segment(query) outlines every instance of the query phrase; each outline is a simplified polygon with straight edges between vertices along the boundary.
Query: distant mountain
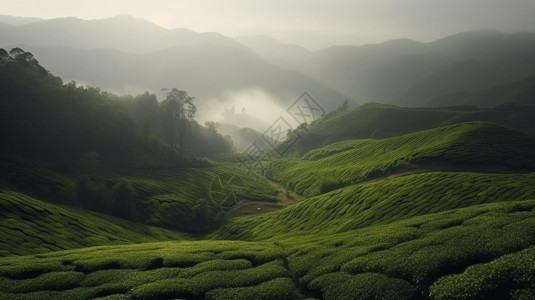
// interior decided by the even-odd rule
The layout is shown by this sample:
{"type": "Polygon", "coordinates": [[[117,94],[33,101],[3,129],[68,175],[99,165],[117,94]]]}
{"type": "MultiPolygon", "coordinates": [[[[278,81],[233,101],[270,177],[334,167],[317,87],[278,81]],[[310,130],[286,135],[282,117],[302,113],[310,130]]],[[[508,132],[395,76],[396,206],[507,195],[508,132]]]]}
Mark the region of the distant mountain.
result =
{"type": "Polygon", "coordinates": [[[227,110],[221,114],[222,120],[221,118],[221,123],[232,124],[240,128],[249,128],[253,129],[257,131],[264,131],[271,125],[245,112],[239,113],[234,112],[234,107],[227,110]]]}
{"type": "MultiPolygon", "coordinates": [[[[305,90],[322,101],[328,111],[345,98],[354,103],[379,102],[411,107],[430,105],[437,99],[461,96],[455,103],[465,104],[466,95],[472,95],[494,87],[520,80],[535,73],[535,33],[526,32],[510,34],[489,30],[458,33],[430,43],[422,43],[405,39],[392,40],[385,43],[361,46],[335,46],[317,51],[310,51],[297,45],[285,44],[266,36],[251,36],[232,39],[217,33],[199,33],[186,29],[166,29],[144,20],[124,15],[100,20],[82,20],[74,18],[65,18],[37,21],[15,26],[0,24],[0,47],[7,48],[18,46],[31,50],[44,66],[60,76],[121,93],[134,93],[146,90],[157,91],[164,87],[177,86],[188,91],[201,101],[221,98],[230,91],[257,88],[273,95],[286,105],[305,90]]],[[[492,103],[508,102],[496,98],[492,103]]]]}
{"type": "Polygon", "coordinates": [[[170,30],[156,25],[148,21],[125,15],[121,15],[112,18],[91,20],[85,20],[74,18],[63,18],[44,20],[10,28],[3,28],[0,32],[0,42],[3,47],[22,45],[41,47],[65,47],[81,49],[111,48],[127,52],[139,53],[156,51],[182,45],[193,45],[200,44],[224,46],[245,49],[245,47],[233,40],[218,33],[197,33],[184,28],[170,30]]]}
{"type": "Polygon", "coordinates": [[[232,124],[219,122],[216,125],[218,133],[225,135],[229,135],[232,139],[235,147],[238,152],[243,152],[245,151],[256,142],[256,145],[262,149],[269,149],[269,144],[264,140],[262,136],[262,132],[257,131],[253,129],[246,127],[239,127],[232,124]]]}
{"type": "Polygon", "coordinates": [[[279,68],[266,62],[255,54],[246,50],[228,47],[202,45],[184,45],[147,54],[129,53],[113,49],[102,49],[86,50],[70,48],[41,48],[27,47],[45,67],[66,80],[74,80],[122,94],[137,94],[146,90],[156,92],[165,87],[175,87],[185,90],[197,99],[197,104],[202,104],[211,99],[223,98],[228,91],[236,91],[257,88],[269,93],[279,100],[279,104],[283,107],[290,105],[303,91],[307,91],[324,104],[326,109],[333,108],[329,106],[331,102],[338,104],[345,97],[319,82],[296,71],[279,68]]]}
{"type": "Polygon", "coordinates": [[[24,25],[41,21],[44,19],[37,18],[25,17],[21,17],[5,15],[0,15],[0,23],[16,26],[24,25]]]}
{"type": "Polygon", "coordinates": [[[486,107],[490,107],[508,103],[515,103],[529,105],[535,105],[535,74],[524,79],[501,85],[482,91],[474,93],[465,92],[461,92],[447,95],[433,99],[429,103],[430,106],[448,106],[453,105],[468,104],[486,107]]]}
{"type": "Polygon", "coordinates": [[[260,35],[258,36],[239,36],[234,39],[243,44],[267,60],[276,64],[279,66],[289,68],[294,68],[297,62],[302,62],[310,56],[312,55],[312,52],[300,46],[291,44],[285,44],[280,42],[269,36],[260,35]]]}
{"type": "Polygon", "coordinates": [[[303,91],[307,91],[318,99],[322,99],[326,109],[330,108],[329,103],[338,103],[349,97],[341,94],[320,82],[291,69],[278,67],[268,62],[258,54],[232,39],[216,33],[198,33],[185,29],[168,30],[141,19],[136,19],[129,16],[118,16],[113,18],[98,20],[82,20],[74,18],[66,18],[47,20],[21,26],[0,26],[0,47],[10,49],[16,45],[31,51],[43,66],[66,80],[73,80],[122,94],[134,94],[148,91],[157,92],[166,87],[177,87],[188,91],[201,104],[210,99],[224,98],[228,92],[254,88],[263,90],[279,100],[282,107],[290,105],[303,91]]]}
{"type": "Polygon", "coordinates": [[[535,73],[535,33],[526,33],[507,34],[496,31],[488,30],[459,33],[430,43],[421,43],[409,40],[393,40],[381,44],[360,46],[336,46],[314,52],[297,67],[298,70],[361,102],[383,102],[409,106],[424,106],[433,98],[459,92],[476,92],[498,85],[521,79],[535,73]]]}

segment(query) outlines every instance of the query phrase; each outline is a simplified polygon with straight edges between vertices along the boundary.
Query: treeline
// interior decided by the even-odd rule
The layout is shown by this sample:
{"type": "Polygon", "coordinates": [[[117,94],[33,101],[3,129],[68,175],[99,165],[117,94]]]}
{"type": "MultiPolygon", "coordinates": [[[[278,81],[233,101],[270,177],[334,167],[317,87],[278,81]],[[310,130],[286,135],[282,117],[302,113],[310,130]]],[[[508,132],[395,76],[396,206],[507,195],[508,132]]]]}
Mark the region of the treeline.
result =
{"type": "Polygon", "coordinates": [[[218,133],[214,127],[206,127],[202,126],[195,121],[194,117],[196,110],[194,103],[194,98],[188,95],[187,92],[173,88],[167,93],[167,97],[163,101],[159,102],[156,95],[148,92],[137,96],[131,96],[123,97],[118,101],[122,103],[129,113],[139,125],[142,132],[146,135],[150,135],[155,136],[164,141],[180,153],[191,153],[202,156],[207,155],[225,152],[229,152],[233,150],[233,142],[229,136],[223,136],[218,133]]]}
{"type": "Polygon", "coordinates": [[[100,161],[106,163],[126,163],[141,166],[159,166],[203,164],[195,155],[203,155],[232,150],[232,142],[213,131],[196,123],[192,115],[181,123],[182,127],[178,127],[176,121],[176,113],[166,109],[176,89],[171,90],[166,101],[159,103],[154,95],[147,93],[135,97],[129,96],[123,97],[102,91],[98,88],[78,86],[73,82],[64,84],[60,78],[53,75],[41,66],[32,54],[19,48],[14,48],[10,52],[0,48],[0,132],[2,140],[0,148],[0,155],[4,157],[17,157],[36,161],[63,162],[70,165],[74,161],[79,162],[84,155],[89,152],[97,154],[100,161]],[[183,143],[173,143],[174,137],[180,133],[183,143]]]}

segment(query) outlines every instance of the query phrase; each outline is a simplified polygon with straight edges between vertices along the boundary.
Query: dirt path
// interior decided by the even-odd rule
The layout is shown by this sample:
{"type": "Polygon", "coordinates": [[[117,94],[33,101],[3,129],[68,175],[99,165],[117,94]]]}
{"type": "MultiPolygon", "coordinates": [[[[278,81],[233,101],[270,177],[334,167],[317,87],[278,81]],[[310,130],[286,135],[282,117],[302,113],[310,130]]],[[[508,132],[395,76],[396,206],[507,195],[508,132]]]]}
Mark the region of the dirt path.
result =
{"type": "Polygon", "coordinates": [[[254,201],[247,201],[247,200],[232,208],[228,213],[228,217],[232,218],[233,217],[244,215],[253,215],[262,214],[274,211],[279,209],[284,206],[277,203],[270,202],[254,201]]]}
{"type": "Polygon", "coordinates": [[[294,204],[304,199],[304,197],[297,194],[293,191],[288,190],[284,187],[276,182],[270,180],[270,184],[278,190],[277,202],[258,201],[251,201],[245,200],[234,207],[228,212],[228,217],[232,218],[233,217],[244,215],[254,215],[268,213],[289,205],[294,204]]]}

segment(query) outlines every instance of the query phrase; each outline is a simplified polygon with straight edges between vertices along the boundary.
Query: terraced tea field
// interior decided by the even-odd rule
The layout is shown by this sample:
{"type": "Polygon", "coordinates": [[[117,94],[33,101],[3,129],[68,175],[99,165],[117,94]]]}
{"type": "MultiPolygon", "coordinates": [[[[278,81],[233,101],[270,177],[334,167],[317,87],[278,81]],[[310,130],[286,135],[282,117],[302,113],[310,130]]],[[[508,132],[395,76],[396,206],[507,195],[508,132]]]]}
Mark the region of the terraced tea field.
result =
{"type": "Polygon", "coordinates": [[[532,107],[516,107],[512,106],[496,108],[458,107],[428,107],[410,108],[378,103],[369,103],[345,112],[334,113],[316,121],[310,125],[307,132],[302,133],[302,138],[293,147],[295,151],[302,154],[315,148],[321,147],[331,143],[352,139],[387,138],[443,126],[467,122],[480,121],[491,122],[534,134],[535,130],[533,123],[533,117],[534,111],[532,107]]]}
{"type": "Polygon", "coordinates": [[[175,298],[198,299],[286,299],[311,297],[317,299],[344,299],[349,295],[354,299],[382,298],[387,299],[405,299],[429,296],[433,299],[450,298],[457,291],[466,291],[466,300],[483,295],[513,295],[534,296],[532,280],[522,274],[531,274],[535,269],[532,264],[521,264],[521,260],[532,253],[535,242],[535,200],[480,205],[412,218],[406,220],[334,234],[297,234],[269,240],[253,242],[216,240],[148,243],[135,245],[104,246],[34,255],[0,258],[0,297],[7,299],[59,299],[72,298],[83,299],[105,297],[109,299],[160,299],[175,298]],[[494,276],[479,277],[485,270],[492,270],[494,276]],[[474,296],[472,291],[483,291],[474,296]],[[512,265],[506,266],[507,262],[516,262],[512,265]],[[455,280],[459,276],[464,280],[455,280]]]}
{"type": "Polygon", "coordinates": [[[535,140],[533,136],[492,124],[475,122],[444,127],[382,140],[355,140],[340,142],[310,151],[300,158],[285,158],[273,161],[270,175],[291,189],[249,174],[237,165],[221,163],[205,168],[157,170],[100,170],[74,177],[37,167],[24,168],[12,166],[2,182],[0,192],[0,226],[1,230],[0,257],[0,299],[332,299],[533,299],[535,295],[535,173],[531,171],[534,162],[535,140]],[[100,200],[106,205],[128,198],[140,224],[59,203],[100,200]],[[216,223],[232,216],[218,230],[202,235],[193,227],[216,223]],[[425,170],[423,164],[436,161],[447,170],[425,170]],[[247,205],[226,209],[235,203],[235,195],[250,201],[247,205]],[[265,214],[251,213],[260,203],[273,210],[265,214]],[[148,224],[196,233],[191,234],[155,227],[148,224]],[[400,173],[417,167],[418,173],[400,173]],[[295,191],[309,196],[303,199],[295,191]],[[462,166],[459,171],[451,166],[462,166]]]}
{"type": "Polygon", "coordinates": [[[124,244],[168,240],[181,240],[186,239],[187,235],[164,229],[126,221],[122,219],[103,214],[65,206],[48,203],[14,192],[0,190],[0,256],[17,255],[24,255],[99,245],[124,244]]]}
{"type": "Polygon", "coordinates": [[[535,173],[523,174],[488,174],[461,172],[432,172],[404,176],[393,178],[370,181],[333,191],[319,196],[313,197],[274,213],[260,216],[249,216],[233,219],[218,232],[218,238],[264,239],[287,233],[307,232],[312,233],[336,233],[377,224],[384,224],[410,217],[486,203],[535,199],[535,173]]]}
{"type": "Polygon", "coordinates": [[[275,160],[267,176],[305,196],[313,196],[369,179],[417,168],[422,165],[426,167],[435,162],[439,162],[441,167],[448,165],[453,168],[474,170],[480,168],[487,170],[509,168],[524,170],[535,170],[535,137],[531,135],[493,124],[481,122],[472,122],[443,127],[385,139],[347,140],[309,151],[300,158],[290,158],[275,160]]]}

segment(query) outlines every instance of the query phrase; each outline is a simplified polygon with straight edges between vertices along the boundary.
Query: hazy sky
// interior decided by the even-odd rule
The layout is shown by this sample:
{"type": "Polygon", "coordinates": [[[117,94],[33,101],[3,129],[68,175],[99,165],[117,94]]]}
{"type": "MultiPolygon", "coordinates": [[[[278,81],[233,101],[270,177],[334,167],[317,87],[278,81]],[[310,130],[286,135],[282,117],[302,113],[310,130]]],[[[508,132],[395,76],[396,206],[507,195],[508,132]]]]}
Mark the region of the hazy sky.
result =
{"type": "Polygon", "coordinates": [[[50,18],[72,16],[84,19],[106,18],[120,14],[126,14],[146,19],[168,28],[184,27],[197,31],[216,31],[232,37],[240,35],[269,35],[283,42],[299,44],[311,49],[315,49],[335,44],[355,44],[374,43],[396,38],[409,38],[421,41],[429,41],[457,32],[476,29],[498,29],[506,32],[527,31],[535,31],[535,0],[329,0],[143,0],[0,0],[0,14],[31,17],[50,18]]]}

